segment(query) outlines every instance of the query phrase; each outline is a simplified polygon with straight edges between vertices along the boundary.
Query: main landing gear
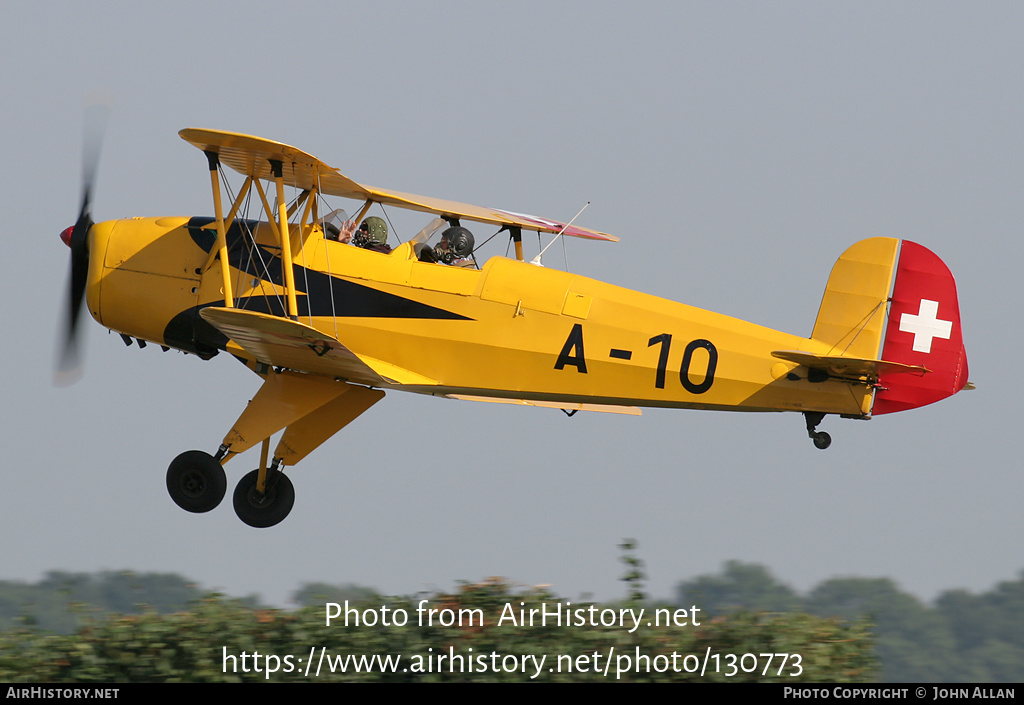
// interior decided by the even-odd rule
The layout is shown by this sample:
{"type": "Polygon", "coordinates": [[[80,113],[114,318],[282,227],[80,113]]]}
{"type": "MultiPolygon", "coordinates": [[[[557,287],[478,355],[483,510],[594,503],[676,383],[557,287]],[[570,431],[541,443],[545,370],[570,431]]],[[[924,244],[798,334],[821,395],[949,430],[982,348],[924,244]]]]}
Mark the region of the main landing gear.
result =
{"type": "Polygon", "coordinates": [[[246,474],[237,485],[233,495],[233,506],[238,517],[247,525],[257,528],[266,528],[280,523],[290,512],[294,504],[295,494],[293,485],[288,477],[273,466],[268,469],[264,491],[260,493],[258,486],[259,469],[246,474]]]}
{"type": "Polygon", "coordinates": [[[236,514],[247,525],[258,528],[272,527],[283,521],[294,507],[295,493],[291,480],[283,474],[284,468],[294,466],[334,434],[383,397],[384,391],[336,381],[330,378],[271,369],[257,364],[255,371],[264,379],[264,383],[225,437],[215,456],[195,450],[182,453],[171,464],[167,472],[167,485],[170,496],[179,507],[194,513],[207,512],[218,506],[226,494],[227,483],[223,465],[231,458],[257,445],[261,446],[259,466],[243,477],[234,490],[232,501],[236,514]],[[271,436],[284,429],[272,453],[271,436]]]}
{"type": "Polygon", "coordinates": [[[195,513],[204,513],[210,511],[219,505],[226,493],[227,481],[226,474],[221,465],[213,456],[198,450],[191,450],[181,454],[172,461],[167,471],[166,482],[168,491],[173,501],[184,510],[195,513]]]}
{"type": "MultiPolygon", "coordinates": [[[[167,472],[167,489],[172,499],[180,508],[193,513],[205,513],[217,507],[226,495],[227,478],[219,460],[204,451],[192,450],[181,454],[172,461],[167,472]]],[[[244,523],[257,528],[264,528],[276,525],[286,518],[294,505],[295,495],[294,488],[289,478],[274,464],[267,469],[265,485],[262,492],[258,490],[259,468],[246,474],[237,485],[233,495],[233,503],[236,514],[244,523]]]]}
{"type": "Polygon", "coordinates": [[[825,414],[820,412],[804,412],[808,434],[812,440],[816,448],[824,450],[830,446],[831,442],[831,436],[826,432],[815,430],[824,418],[825,414]]]}

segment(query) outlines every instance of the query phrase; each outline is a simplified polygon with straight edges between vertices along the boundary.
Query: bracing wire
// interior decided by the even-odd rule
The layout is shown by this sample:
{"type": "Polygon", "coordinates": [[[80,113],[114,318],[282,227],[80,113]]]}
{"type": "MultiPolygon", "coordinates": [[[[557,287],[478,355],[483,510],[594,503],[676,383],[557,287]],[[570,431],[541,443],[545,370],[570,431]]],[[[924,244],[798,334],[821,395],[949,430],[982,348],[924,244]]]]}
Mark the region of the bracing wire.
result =
{"type": "MultiPolygon", "coordinates": [[[[254,234],[250,233],[250,263],[252,259],[253,252],[259,260],[261,269],[261,273],[258,279],[260,290],[264,298],[268,302],[267,306],[268,310],[271,310],[269,303],[271,297],[264,282],[272,282],[268,264],[264,259],[254,234]]],[[[276,299],[281,308],[282,313],[287,313],[287,306],[280,293],[273,291],[273,295],[276,299]]],[[[247,198],[246,210],[248,215],[249,202],[251,201],[247,198]]],[[[269,219],[272,214],[266,213],[264,208],[264,214],[269,219]]]]}
{"type": "Polygon", "coordinates": [[[396,238],[401,244],[402,240],[398,237],[397,233],[383,204],[381,202],[380,206],[381,210],[384,214],[385,218],[388,222],[389,232],[389,237],[391,232],[396,232],[396,238]]]}
{"type": "MultiPolygon", "coordinates": [[[[305,287],[307,309],[310,327],[313,327],[313,321],[312,312],[313,308],[312,301],[312,293],[309,285],[308,274],[309,271],[306,260],[306,241],[301,230],[299,234],[300,239],[302,263],[303,276],[305,287]]],[[[298,190],[294,180],[295,176],[295,168],[292,169],[293,179],[292,188],[298,190]]],[[[290,234],[288,238],[282,239],[290,245],[290,234]]],[[[299,197],[298,195],[292,203],[297,205],[299,197]]],[[[299,208],[296,205],[295,214],[298,215],[299,208]]],[[[301,226],[301,215],[299,225],[301,226]]]]}
{"type": "MultiPolygon", "coordinates": [[[[334,280],[330,257],[331,246],[326,237],[323,239],[327,265],[328,285],[328,294],[330,301],[335,339],[339,338],[338,325],[338,321],[336,312],[334,290],[334,280]]],[[[321,197],[322,192],[320,186],[320,174],[318,169],[317,174],[317,198],[322,200],[326,209],[328,206],[326,200],[321,197]]]]}

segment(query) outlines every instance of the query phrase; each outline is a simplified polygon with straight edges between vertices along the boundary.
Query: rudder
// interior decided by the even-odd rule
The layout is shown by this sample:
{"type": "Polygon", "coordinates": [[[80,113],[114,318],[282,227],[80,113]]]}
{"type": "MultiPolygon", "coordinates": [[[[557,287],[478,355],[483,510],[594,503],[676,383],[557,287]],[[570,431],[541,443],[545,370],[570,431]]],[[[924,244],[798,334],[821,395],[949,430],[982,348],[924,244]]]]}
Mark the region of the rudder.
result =
{"type": "Polygon", "coordinates": [[[956,393],[965,387],[968,381],[968,367],[962,332],[955,280],[945,263],[930,250],[914,242],[903,241],[900,250],[882,353],[883,360],[926,367],[929,371],[922,376],[881,373],[872,412],[876,414],[892,413],[933,403],[956,393]]]}

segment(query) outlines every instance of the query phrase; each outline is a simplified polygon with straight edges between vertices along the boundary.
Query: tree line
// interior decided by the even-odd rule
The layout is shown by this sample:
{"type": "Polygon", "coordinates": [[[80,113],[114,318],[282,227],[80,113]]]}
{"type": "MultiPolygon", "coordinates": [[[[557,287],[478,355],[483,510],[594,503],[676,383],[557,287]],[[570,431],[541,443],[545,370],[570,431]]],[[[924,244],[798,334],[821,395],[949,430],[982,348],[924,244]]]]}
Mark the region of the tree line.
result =
{"type": "MultiPolygon", "coordinates": [[[[802,595],[778,580],[763,566],[730,561],[718,572],[679,583],[672,602],[651,600],[645,593],[643,566],[627,542],[625,548],[627,599],[597,607],[618,609],[626,605],[648,609],[700,607],[704,620],[701,627],[626,630],[606,627],[504,628],[491,623],[474,630],[440,625],[428,630],[418,626],[329,629],[324,628],[324,604],[330,602],[374,609],[386,605],[411,609],[424,597],[435,604],[483,610],[491,616],[504,603],[530,609],[566,600],[544,591],[519,589],[503,580],[464,584],[451,594],[390,598],[364,586],[306,583],[293,594],[296,610],[267,609],[255,595],[238,598],[206,594],[199,585],[175,574],[116,572],[89,574],[52,571],[34,584],[0,580],[0,680],[259,680],[254,673],[224,673],[218,658],[225,648],[301,653],[315,643],[339,654],[383,653],[432,654],[456,646],[476,653],[574,655],[611,652],[669,656],[693,653],[802,653],[800,677],[748,662],[721,680],[761,680],[772,676],[785,681],[1018,682],[1024,679],[1024,573],[981,594],[951,589],[927,605],[886,578],[837,578],[824,581],[802,595]]],[[[329,679],[418,680],[515,680],[523,674],[360,673],[332,674],[329,679]]],[[[628,680],[709,680],[673,670],[664,658],[646,673],[630,673],[628,680]]],[[[593,672],[541,674],[548,680],[585,680],[598,678],[593,672]]],[[[278,673],[271,680],[294,680],[294,674],[278,673]]]]}
{"type": "Polygon", "coordinates": [[[842,618],[845,622],[867,619],[873,626],[876,653],[881,664],[881,679],[889,682],[1024,682],[1024,570],[1016,580],[1001,582],[989,591],[977,595],[961,589],[945,591],[930,605],[905,592],[890,578],[843,577],[822,581],[803,596],[776,579],[765,566],[728,561],[719,574],[702,576],[680,583],[676,591],[676,602],[699,604],[711,614],[727,614],[742,611],[809,614],[842,618]]]}

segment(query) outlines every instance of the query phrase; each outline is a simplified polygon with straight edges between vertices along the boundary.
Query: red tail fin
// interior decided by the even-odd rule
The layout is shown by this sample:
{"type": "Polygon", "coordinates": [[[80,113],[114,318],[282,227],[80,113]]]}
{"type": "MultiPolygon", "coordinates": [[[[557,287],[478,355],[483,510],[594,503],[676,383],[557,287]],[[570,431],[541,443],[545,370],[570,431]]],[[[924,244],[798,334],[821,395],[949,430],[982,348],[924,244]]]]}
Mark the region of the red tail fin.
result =
{"type": "Polygon", "coordinates": [[[872,411],[874,415],[896,412],[933,403],[958,392],[967,384],[968,367],[962,335],[955,282],[949,270],[939,257],[923,246],[904,240],[900,251],[886,332],[881,356],[882,360],[926,367],[930,371],[922,376],[900,373],[881,374],[872,411]]]}

